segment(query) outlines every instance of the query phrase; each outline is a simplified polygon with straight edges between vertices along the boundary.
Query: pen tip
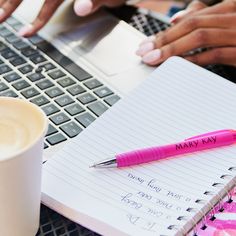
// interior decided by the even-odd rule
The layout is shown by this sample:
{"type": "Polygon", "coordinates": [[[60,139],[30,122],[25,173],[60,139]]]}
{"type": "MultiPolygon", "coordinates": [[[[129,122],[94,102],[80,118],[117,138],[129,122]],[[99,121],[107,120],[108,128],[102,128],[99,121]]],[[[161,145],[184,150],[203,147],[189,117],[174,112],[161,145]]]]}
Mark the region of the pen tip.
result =
{"type": "Polygon", "coordinates": [[[97,165],[94,164],[90,166],[89,167],[89,168],[93,168],[97,165]]]}

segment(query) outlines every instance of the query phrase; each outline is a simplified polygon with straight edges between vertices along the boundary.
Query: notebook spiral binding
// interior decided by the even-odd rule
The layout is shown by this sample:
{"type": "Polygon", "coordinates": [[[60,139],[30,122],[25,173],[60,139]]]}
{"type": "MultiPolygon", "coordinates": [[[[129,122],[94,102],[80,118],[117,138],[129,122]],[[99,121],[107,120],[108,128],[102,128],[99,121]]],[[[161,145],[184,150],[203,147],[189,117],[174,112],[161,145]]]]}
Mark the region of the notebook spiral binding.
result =
{"type": "MultiPolygon", "coordinates": [[[[217,212],[221,212],[225,210],[223,206],[225,202],[229,203],[229,204],[233,202],[232,197],[232,193],[226,189],[225,188],[223,194],[217,193],[217,203],[213,204],[210,202],[207,203],[207,201],[202,199],[197,199],[194,201],[198,204],[206,205],[205,204],[211,205],[210,206],[210,210],[206,213],[205,213],[201,211],[200,212],[202,216],[200,221],[196,222],[194,218],[191,219],[193,227],[192,226],[191,233],[186,231],[186,230],[179,225],[169,225],[168,228],[170,230],[174,230],[180,232],[181,230],[181,234],[176,234],[179,235],[197,236],[201,236],[200,230],[204,230],[208,227],[207,222],[207,218],[213,221],[216,219],[215,215],[217,212]],[[227,196],[227,200],[225,199],[227,196]],[[200,227],[198,226],[201,225],[200,227]]],[[[232,177],[236,175],[230,174],[224,174],[220,176],[220,179],[231,179],[231,181],[226,185],[232,185],[230,189],[234,186],[236,185],[236,177],[232,177]],[[230,183],[233,182],[233,184],[230,183]]],[[[218,182],[217,183],[213,183],[212,186],[216,188],[219,188],[225,185],[225,184],[218,182]]],[[[190,219],[186,216],[180,216],[176,219],[180,221],[186,221],[190,219]]],[[[195,213],[199,212],[199,210],[195,208],[190,208],[190,207],[186,209],[186,211],[191,212],[195,212],[195,213]]],[[[212,191],[206,191],[202,194],[207,195],[212,195],[212,196],[216,195],[216,193],[212,191]]],[[[231,167],[227,170],[231,172],[236,172],[236,167],[231,167]]],[[[166,235],[161,235],[164,236],[166,235]]]]}
{"type": "MultiPolygon", "coordinates": [[[[226,202],[230,204],[233,202],[232,198],[232,194],[231,190],[225,189],[223,195],[218,193],[217,195],[218,199],[217,204],[213,205],[210,202],[210,209],[207,214],[202,214],[202,218],[200,221],[200,222],[195,223],[192,232],[191,236],[201,236],[201,231],[206,230],[208,226],[207,221],[209,220],[213,221],[216,219],[215,214],[218,212],[222,212],[225,210],[224,207],[224,203],[226,203],[226,202]]],[[[233,187],[236,183],[236,178],[231,178],[235,175],[225,174],[224,174],[219,178],[224,179],[233,179],[229,182],[234,182],[233,187]]],[[[212,186],[218,188],[219,188],[225,185],[222,183],[213,183],[212,186]]],[[[228,171],[235,172],[236,172],[236,167],[232,167],[228,168],[228,171]]],[[[216,194],[210,191],[205,191],[204,194],[209,195],[214,195],[216,194]]],[[[198,203],[197,201],[202,201],[199,199],[195,201],[198,203]]]]}

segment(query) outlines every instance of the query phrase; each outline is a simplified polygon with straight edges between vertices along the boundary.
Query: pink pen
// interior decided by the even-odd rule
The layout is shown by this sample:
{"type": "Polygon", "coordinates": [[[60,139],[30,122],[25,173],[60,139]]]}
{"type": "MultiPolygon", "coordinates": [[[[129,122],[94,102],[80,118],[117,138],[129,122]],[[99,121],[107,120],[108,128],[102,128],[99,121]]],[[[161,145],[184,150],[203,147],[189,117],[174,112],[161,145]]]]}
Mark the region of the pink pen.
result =
{"type": "Polygon", "coordinates": [[[236,142],[236,130],[227,129],[229,130],[221,130],[208,133],[196,136],[186,139],[182,142],[157,147],[153,147],[131,151],[115,155],[115,157],[95,164],[90,167],[96,168],[119,167],[117,168],[136,165],[153,161],[161,160],[166,158],[178,155],[204,150],[218,147],[230,145],[236,142]]]}

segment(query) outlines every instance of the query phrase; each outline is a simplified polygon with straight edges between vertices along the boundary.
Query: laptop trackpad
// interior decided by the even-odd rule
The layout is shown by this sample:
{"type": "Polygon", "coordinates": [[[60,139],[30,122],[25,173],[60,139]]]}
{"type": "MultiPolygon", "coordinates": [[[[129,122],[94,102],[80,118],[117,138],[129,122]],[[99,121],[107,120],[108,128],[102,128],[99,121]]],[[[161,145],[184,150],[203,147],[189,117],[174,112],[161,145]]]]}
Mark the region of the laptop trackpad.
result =
{"type": "Polygon", "coordinates": [[[143,36],[123,21],[119,21],[111,16],[107,15],[104,17],[99,17],[92,21],[84,23],[77,27],[72,29],[68,32],[62,34],[60,38],[63,41],[65,41],[72,51],[76,52],[86,60],[100,70],[105,74],[109,76],[126,71],[140,64],[140,58],[135,55],[135,50],[136,51],[140,42],[144,36],[143,36]]]}

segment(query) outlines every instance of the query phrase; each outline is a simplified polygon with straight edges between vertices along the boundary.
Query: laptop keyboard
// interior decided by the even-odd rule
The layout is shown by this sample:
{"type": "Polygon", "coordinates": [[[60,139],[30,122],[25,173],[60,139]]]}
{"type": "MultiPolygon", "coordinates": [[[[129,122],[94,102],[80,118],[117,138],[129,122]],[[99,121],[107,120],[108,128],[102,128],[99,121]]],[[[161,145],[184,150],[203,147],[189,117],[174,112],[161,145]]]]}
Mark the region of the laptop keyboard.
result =
{"type": "Polygon", "coordinates": [[[54,47],[42,38],[36,35],[28,39],[23,39],[17,36],[17,30],[23,26],[21,22],[12,17],[0,26],[0,96],[18,97],[26,99],[35,104],[41,107],[49,119],[49,128],[45,138],[44,149],[65,141],[78,135],[82,130],[90,125],[95,120],[120,99],[113,91],[96,78],[73,62],[62,54],[54,47]]]}
{"type": "Polygon", "coordinates": [[[146,35],[147,36],[155,35],[156,33],[164,30],[168,28],[169,26],[169,24],[162,21],[156,18],[154,18],[150,16],[147,14],[140,13],[138,10],[130,19],[128,23],[139,31],[146,35]]]}

